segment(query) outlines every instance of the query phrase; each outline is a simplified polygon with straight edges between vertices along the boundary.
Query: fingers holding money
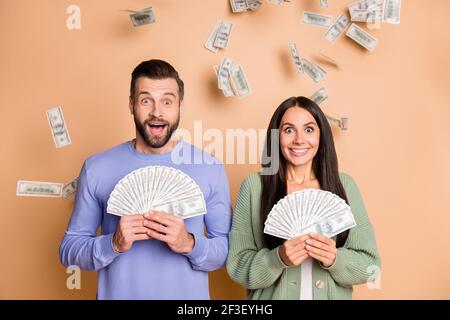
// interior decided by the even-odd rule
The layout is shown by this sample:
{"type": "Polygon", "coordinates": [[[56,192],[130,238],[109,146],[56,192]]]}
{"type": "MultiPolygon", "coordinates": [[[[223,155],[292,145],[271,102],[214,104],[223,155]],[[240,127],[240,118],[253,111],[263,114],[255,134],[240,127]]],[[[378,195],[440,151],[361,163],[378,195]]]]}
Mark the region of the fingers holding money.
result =
{"type": "Polygon", "coordinates": [[[144,240],[151,239],[147,233],[147,228],[143,226],[144,219],[143,215],[132,215],[130,216],[122,216],[118,224],[112,240],[113,246],[115,251],[122,253],[130,250],[134,242],[140,240],[144,240]]]}
{"type": "Polygon", "coordinates": [[[281,259],[285,265],[290,266],[297,266],[301,264],[308,256],[306,249],[305,251],[306,245],[306,240],[309,239],[309,235],[305,235],[293,238],[284,242],[284,244],[279,247],[279,254],[281,259]]]}
{"type": "Polygon", "coordinates": [[[306,243],[305,249],[306,249],[308,255],[315,259],[319,261],[326,267],[333,265],[335,261],[337,252],[336,245],[335,241],[332,239],[319,234],[314,233],[310,233],[310,238],[305,241],[306,243]]]}
{"type": "Polygon", "coordinates": [[[193,235],[187,232],[184,224],[184,220],[180,217],[175,216],[159,211],[152,211],[144,215],[145,220],[144,225],[147,229],[147,235],[152,238],[158,240],[165,242],[171,250],[177,253],[189,253],[193,248],[195,243],[193,235]]]}

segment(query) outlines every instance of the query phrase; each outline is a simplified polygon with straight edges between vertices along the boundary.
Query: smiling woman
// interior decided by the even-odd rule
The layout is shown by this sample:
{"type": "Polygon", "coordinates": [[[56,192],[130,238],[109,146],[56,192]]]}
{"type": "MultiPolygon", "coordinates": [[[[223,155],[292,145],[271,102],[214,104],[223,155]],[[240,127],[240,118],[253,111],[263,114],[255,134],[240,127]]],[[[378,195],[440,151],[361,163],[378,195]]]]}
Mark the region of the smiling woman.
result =
{"type": "Polygon", "coordinates": [[[274,173],[266,173],[264,164],[262,173],[249,176],[242,184],[238,195],[230,238],[230,249],[227,265],[227,270],[233,279],[247,288],[249,297],[253,299],[352,299],[352,285],[367,282],[371,275],[369,267],[379,267],[380,261],[377,251],[374,234],[357,187],[350,176],[338,172],[338,164],[331,129],[324,114],[315,102],[305,97],[293,97],[286,100],[277,108],[269,124],[266,145],[266,150],[276,150],[268,156],[273,159],[279,159],[279,170],[274,173]],[[315,233],[306,233],[287,240],[263,233],[264,223],[275,204],[286,195],[302,189],[320,189],[332,192],[350,205],[356,220],[356,226],[349,231],[344,231],[331,238],[315,233]],[[274,148],[278,141],[271,138],[270,133],[279,129],[279,148],[274,148]],[[323,290],[326,285],[329,289],[323,290]]]}

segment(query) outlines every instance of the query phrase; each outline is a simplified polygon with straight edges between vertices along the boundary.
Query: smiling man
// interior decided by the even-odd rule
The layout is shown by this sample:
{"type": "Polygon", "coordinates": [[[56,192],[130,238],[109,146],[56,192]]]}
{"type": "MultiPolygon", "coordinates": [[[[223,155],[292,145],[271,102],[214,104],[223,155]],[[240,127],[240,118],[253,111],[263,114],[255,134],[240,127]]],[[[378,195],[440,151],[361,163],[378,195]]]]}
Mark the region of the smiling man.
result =
{"type": "Polygon", "coordinates": [[[97,299],[209,299],[208,272],[224,266],[228,251],[228,237],[231,219],[231,208],[228,183],[223,164],[208,154],[183,141],[176,141],[171,138],[179,123],[184,94],[184,85],[177,72],[169,63],[159,60],[148,60],[138,65],[132,73],[129,106],[136,128],[136,138],[92,156],[86,160],[81,170],[74,208],[66,233],[60,247],[60,259],[64,266],[77,265],[86,270],[98,272],[97,299]],[[188,175],[198,184],[204,195],[207,211],[205,215],[184,219],[162,212],[154,211],[137,215],[119,217],[106,212],[109,196],[118,181],[134,170],[151,165],[174,167],[188,175]],[[178,158],[181,150],[186,153],[181,164],[173,162],[172,154],[176,152],[178,158]],[[100,226],[102,235],[95,234],[100,226]],[[203,161],[192,158],[200,155],[203,161]]]}

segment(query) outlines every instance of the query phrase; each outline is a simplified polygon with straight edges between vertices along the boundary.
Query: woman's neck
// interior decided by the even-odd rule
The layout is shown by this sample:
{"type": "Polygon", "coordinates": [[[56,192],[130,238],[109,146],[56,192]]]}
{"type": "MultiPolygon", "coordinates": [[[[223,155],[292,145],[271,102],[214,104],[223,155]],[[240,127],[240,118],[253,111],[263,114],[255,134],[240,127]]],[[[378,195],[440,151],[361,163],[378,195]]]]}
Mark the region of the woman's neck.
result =
{"type": "Polygon", "coordinates": [[[295,166],[294,166],[290,164],[287,164],[286,169],[286,180],[289,182],[301,185],[302,184],[307,183],[311,181],[316,179],[316,178],[312,169],[312,162],[303,165],[295,166]]]}

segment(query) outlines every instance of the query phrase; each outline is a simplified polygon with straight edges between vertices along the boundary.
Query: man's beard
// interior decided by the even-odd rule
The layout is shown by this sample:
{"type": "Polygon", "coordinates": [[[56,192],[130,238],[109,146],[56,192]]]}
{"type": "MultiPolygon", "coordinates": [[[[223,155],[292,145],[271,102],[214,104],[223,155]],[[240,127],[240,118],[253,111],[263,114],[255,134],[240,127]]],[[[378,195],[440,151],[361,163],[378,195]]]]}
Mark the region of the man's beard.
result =
{"type": "Polygon", "coordinates": [[[166,145],[172,136],[174,132],[178,127],[180,119],[179,114],[175,122],[171,124],[168,122],[159,118],[153,116],[150,118],[145,120],[144,123],[139,122],[139,121],[134,114],[134,120],[137,131],[144,140],[148,147],[155,148],[160,148],[166,145]],[[156,121],[159,123],[163,123],[167,127],[167,131],[164,127],[163,130],[166,130],[166,134],[157,137],[155,136],[151,136],[146,129],[152,121],[156,121]]]}

